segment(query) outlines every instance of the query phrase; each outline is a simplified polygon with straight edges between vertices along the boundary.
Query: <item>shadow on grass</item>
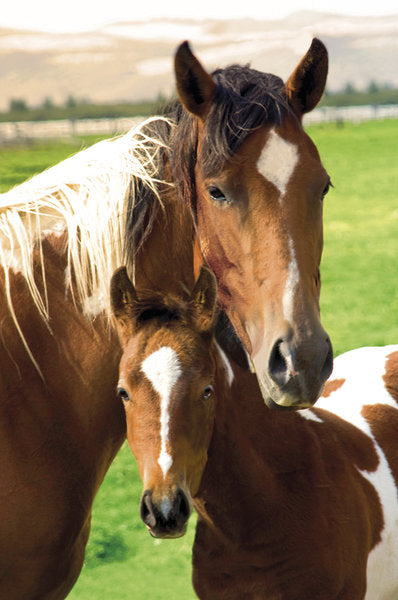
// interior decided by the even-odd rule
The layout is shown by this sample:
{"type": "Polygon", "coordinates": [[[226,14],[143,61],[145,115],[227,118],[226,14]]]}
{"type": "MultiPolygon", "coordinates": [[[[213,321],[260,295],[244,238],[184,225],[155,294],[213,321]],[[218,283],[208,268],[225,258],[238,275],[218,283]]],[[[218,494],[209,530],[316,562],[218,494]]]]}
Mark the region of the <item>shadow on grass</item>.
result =
{"type": "Polygon", "coordinates": [[[85,564],[86,568],[95,568],[106,563],[122,562],[128,559],[132,553],[132,549],[127,546],[121,533],[113,532],[106,528],[97,525],[95,535],[90,541],[87,547],[85,557],[85,564]]]}

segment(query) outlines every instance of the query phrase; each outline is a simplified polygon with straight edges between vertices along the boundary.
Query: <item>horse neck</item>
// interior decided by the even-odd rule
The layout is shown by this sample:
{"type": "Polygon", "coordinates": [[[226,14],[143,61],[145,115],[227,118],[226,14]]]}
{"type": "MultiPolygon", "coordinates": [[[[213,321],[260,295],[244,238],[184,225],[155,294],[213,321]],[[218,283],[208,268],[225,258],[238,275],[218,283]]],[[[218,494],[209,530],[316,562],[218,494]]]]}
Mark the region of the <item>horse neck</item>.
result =
{"type": "Polygon", "coordinates": [[[178,296],[193,288],[194,282],[193,256],[194,252],[194,232],[193,221],[189,210],[177,198],[174,188],[169,188],[161,197],[161,204],[158,208],[150,233],[137,252],[134,263],[134,274],[135,286],[140,297],[157,292],[170,292],[178,296]]]}
{"type": "MultiPolygon", "coordinates": [[[[264,403],[255,375],[239,367],[236,363],[230,362],[233,375],[232,386],[228,382],[231,372],[227,373],[224,360],[219,354],[217,362],[216,414],[213,435],[209,449],[208,458],[198,495],[195,501],[199,515],[207,522],[211,521],[223,536],[234,530],[239,537],[240,526],[245,531],[246,523],[236,518],[234,507],[243,507],[247,504],[249,511],[253,509],[253,498],[262,495],[262,511],[269,512],[271,516],[278,502],[278,490],[277,477],[282,473],[288,473],[298,469],[300,460],[297,455],[297,447],[296,443],[284,444],[280,440],[295,438],[297,427],[300,435],[300,417],[293,413],[289,414],[269,410],[264,403]]],[[[241,508],[239,514],[243,514],[245,509],[241,508]]]]}

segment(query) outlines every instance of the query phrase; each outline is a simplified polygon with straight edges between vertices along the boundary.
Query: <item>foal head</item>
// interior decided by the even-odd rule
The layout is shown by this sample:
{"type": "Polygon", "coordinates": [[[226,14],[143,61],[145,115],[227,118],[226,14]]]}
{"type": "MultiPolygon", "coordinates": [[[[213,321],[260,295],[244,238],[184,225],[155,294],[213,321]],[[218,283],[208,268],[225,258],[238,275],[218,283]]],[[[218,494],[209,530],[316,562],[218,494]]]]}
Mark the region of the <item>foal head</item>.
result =
{"type": "Polygon", "coordinates": [[[184,42],[177,51],[175,62],[177,87],[182,106],[174,141],[174,178],[182,196],[189,199],[196,221],[202,255],[217,277],[220,305],[227,313],[252,360],[266,402],[270,407],[303,408],[315,403],[332,368],[332,351],[330,341],[320,322],[319,309],[320,278],[319,269],[323,242],[322,227],[322,203],[330,182],[315,146],[304,131],[301,122],[303,114],[313,109],[320,99],[325,86],[328,64],[327,50],[316,38],[286,84],[275,76],[237,65],[208,74],[184,42]]]}
{"type": "Polygon", "coordinates": [[[215,406],[214,390],[215,366],[213,358],[213,329],[215,317],[216,285],[214,275],[203,266],[190,298],[184,302],[173,297],[157,297],[144,302],[139,300],[124,267],[115,272],[111,285],[111,301],[123,349],[120,366],[118,390],[126,411],[128,441],[137,461],[144,487],[141,503],[141,517],[154,537],[178,537],[184,534],[186,524],[192,509],[192,497],[197,491],[207,458],[207,451],[212,432],[215,406]]]}

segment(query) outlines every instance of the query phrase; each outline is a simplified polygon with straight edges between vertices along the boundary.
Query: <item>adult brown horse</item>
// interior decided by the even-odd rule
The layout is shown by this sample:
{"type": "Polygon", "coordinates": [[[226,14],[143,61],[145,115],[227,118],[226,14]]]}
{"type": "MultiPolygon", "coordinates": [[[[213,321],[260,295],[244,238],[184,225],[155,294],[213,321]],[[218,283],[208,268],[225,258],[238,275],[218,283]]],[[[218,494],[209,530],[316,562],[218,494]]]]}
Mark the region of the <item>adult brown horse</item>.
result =
{"type": "Polygon", "coordinates": [[[266,401],[300,408],[314,403],[331,366],[331,347],[319,323],[318,305],[319,285],[318,269],[322,243],[321,199],[329,181],[315,148],[301,128],[300,116],[315,105],[323,90],[326,74],[326,49],[316,40],[285,87],[279,79],[237,66],[209,77],[184,44],[176,56],[177,87],[188,112],[179,104],[167,123],[163,118],[134,134],[97,145],[0,197],[1,319],[0,351],[2,370],[0,381],[0,467],[2,475],[0,541],[0,598],[64,598],[81,570],[93,499],[108,467],[125,436],[125,419],[113,392],[120,348],[107,317],[108,285],[113,270],[127,259],[141,297],[163,289],[181,294],[181,286],[192,290],[195,229],[190,210],[196,215],[200,247],[219,277],[223,304],[245,341],[260,372],[270,370],[273,383],[264,387],[266,401]],[[258,362],[265,353],[253,338],[257,326],[263,339],[264,322],[273,314],[266,369],[258,362]],[[282,152],[276,164],[270,160],[278,148],[282,152]],[[214,218],[222,227],[214,240],[214,218]],[[176,275],[169,277],[169,265],[173,263],[176,275]],[[176,196],[172,182],[176,183],[181,195],[176,196]],[[226,181],[225,196],[219,195],[226,181]]]}
{"type": "Polygon", "coordinates": [[[184,298],[169,294],[140,301],[124,269],[118,270],[112,280],[112,300],[124,351],[120,365],[119,394],[125,406],[129,444],[136,458],[144,486],[140,515],[153,537],[181,537],[194,504],[199,516],[193,552],[193,585],[199,598],[207,600],[309,600],[391,600],[398,597],[398,441],[398,346],[359,349],[338,357],[335,369],[316,408],[283,415],[264,406],[255,378],[227,358],[212,337],[215,315],[216,286],[212,274],[204,268],[191,294],[184,298]]]}
{"type": "Polygon", "coordinates": [[[179,106],[174,117],[176,125],[169,138],[171,173],[183,200],[190,203],[196,219],[200,248],[205,261],[216,275],[219,287],[219,303],[226,312],[252,360],[266,402],[272,406],[295,408],[308,407],[316,401],[332,367],[332,351],[330,341],[319,321],[320,260],[322,249],[322,201],[330,185],[329,177],[322,165],[316,148],[304,131],[301,122],[303,114],[313,109],[324,91],[328,62],[326,48],[315,38],[309,50],[285,85],[278,77],[235,65],[208,75],[185,43],[176,54],[177,87],[184,110],[179,106]]]}

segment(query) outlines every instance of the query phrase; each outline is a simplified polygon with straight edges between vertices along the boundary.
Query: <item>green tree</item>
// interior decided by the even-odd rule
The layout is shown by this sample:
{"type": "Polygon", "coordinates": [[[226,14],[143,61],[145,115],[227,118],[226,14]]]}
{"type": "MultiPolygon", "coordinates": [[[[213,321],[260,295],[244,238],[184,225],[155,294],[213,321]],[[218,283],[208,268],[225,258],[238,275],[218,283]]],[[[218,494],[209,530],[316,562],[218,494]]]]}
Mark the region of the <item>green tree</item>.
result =
{"type": "Polygon", "coordinates": [[[22,111],[24,112],[28,110],[28,108],[27,104],[25,100],[20,98],[15,98],[11,100],[9,105],[11,113],[13,111],[22,111]]]}

